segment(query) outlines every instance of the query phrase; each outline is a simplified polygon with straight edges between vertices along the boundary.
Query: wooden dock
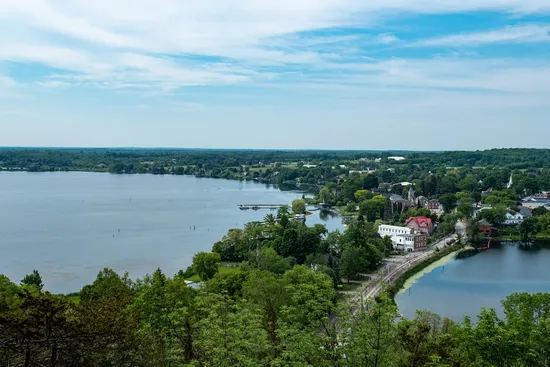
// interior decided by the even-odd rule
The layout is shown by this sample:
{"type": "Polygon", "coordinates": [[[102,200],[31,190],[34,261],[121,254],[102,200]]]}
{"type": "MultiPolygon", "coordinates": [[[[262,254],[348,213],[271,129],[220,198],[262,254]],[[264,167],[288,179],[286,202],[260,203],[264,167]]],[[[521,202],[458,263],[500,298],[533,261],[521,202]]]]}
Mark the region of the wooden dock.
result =
{"type": "Polygon", "coordinates": [[[255,210],[266,209],[275,210],[285,206],[289,206],[290,205],[282,204],[242,204],[238,206],[240,210],[255,210]]]}

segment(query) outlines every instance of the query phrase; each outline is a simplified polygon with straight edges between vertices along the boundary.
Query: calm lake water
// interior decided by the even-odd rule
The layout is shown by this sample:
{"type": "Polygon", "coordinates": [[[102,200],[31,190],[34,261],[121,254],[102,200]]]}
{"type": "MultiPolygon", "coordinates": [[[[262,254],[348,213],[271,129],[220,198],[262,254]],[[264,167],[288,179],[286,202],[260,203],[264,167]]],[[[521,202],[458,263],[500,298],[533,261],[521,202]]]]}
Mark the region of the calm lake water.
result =
{"type": "MultiPolygon", "coordinates": [[[[189,266],[195,252],[208,251],[230,228],[242,228],[245,223],[263,218],[270,210],[242,211],[238,209],[238,204],[289,204],[302,194],[295,192],[284,192],[272,187],[257,183],[191,177],[187,176],[121,175],[73,172],[67,173],[16,173],[0,172],[0,272],[16,282],[35,268],[40,271],[47,289],[53,292],[73,292],[92,282],[100,269],[109,267],[121,272],[128,271],[133,279],[152,272],[158,267],[170,275],[189,266]]],[[[341,229],[341,221],[337,218],[322,220],[317,213],[307,219],[309,225],[317,223],[326,224],[330,230],[341,229]]]]}
{"type": "Polygon", "coordinates": [[[413,318],[417,309],[426,309],[461,322],[465,315],[470,315],[474,321],[483,306],[496,309],[502,316],[500,301],[512,293],[517,292],[535,293],[540,292],[550,292],[550,247],[541,245],[536,249],[527,250],[515,244],[494,244],[491,249],[462,260],[453,260],[449,263],[435,269],[421,278],[408,290],[396,297],[400,310],[406,318],[413,318]]]}

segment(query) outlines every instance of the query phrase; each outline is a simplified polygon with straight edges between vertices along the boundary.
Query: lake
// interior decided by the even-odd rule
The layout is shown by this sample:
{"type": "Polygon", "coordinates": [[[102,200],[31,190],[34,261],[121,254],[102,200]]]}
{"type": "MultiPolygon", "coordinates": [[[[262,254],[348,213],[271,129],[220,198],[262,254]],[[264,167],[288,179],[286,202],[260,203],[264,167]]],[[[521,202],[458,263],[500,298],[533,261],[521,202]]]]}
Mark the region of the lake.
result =
{"type": "Polygon", "coordinates": [[[465,315],[470,315],[474,321],[483,306],[496,309],[503,316],[500,302],[512,293],[519,292],[535,293],[540,292],[550,292],[550,246],[538,244],[537,248],[527,249],[515,244],[494,244],[489,250],[481,252],[474,256],[460,260],[452,260],[443,266],[438,267],[423,276],[413,284],[411,288],[400,293],[396,298],[401,313],[408,318],[414,317],[416,309],[426,309],[457,321],[462,321],[465,315]]]}
{"type": "MultiPolygon", "coordinates": [[[[201,251],[210,251],[213,245],[231,228],[241,228],[248,222],[262,219],[270,210],[242,211],[238,209],[238,204],[288,204],[303,194],[297,192],[281,191],[269,185],[251,182],[166,175],[120,175],[81,172],[55,173],[0,172],[0,273],[19,283],[24,275],[36,268],[41,273],[46,289],[58,293],[74,292],[93,281],[99,270],[109,267],[121,273],[128,271],[132,278],[141,277],[159,267],[170,276],[191,264],[193,255],[201,251]]],[[[330,230],[341,229],[341,221],[337,218],[320,219],[318,212],[307,219],[309,225],[325,223],[330,230]]]]}

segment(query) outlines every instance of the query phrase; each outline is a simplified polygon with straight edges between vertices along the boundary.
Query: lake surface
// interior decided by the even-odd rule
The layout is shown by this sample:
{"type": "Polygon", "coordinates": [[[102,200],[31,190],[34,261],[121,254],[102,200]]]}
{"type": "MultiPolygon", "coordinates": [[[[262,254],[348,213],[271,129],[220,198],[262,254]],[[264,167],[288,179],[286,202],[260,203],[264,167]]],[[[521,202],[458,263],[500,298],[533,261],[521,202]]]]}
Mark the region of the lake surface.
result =
{"type": "Polygon", "coordinates": [[[414,317],[416,309],[426,309],[457,321],[462,321],[465,315],[470,315],[474,321],[483,306],[494,308],[502,315],[500,302],[512,293],[519,292],[535,293],[542,292],[550,292],[550,247],[539,245],[537,249],[526,250],[515,244],[495,244],[489,249],[469,258],[458,260],[452,260],[443,266],[438,267],[418,280],[412,287],[397,296],[396,300],[403,315],[408,318],[414,317]]]}
{"type": "MultiPolygon", "coordinates": [[[[133,279],[153,272],[158,266],[169,276],[190,265],[194,254],[201,251],[210,251],[213,245],[231,228],[242,228],[245,223],[263,218],[270,210],[242,211],[238,209],[238,204],[288,204],[303,194],[295,192],[284,192],[264,184],[184,176],[122,175],[77,172],[55,173],[0,172],[0,272],[16,283],[35,268],[40,271],[47,290],[62,293],[77,291],[84,285],[91,283],[101,268],[110,267],[121,273],[127,271],[133,279]]],[[[322,221],[318,212],[308,218],[308,224],[326,224],[330,230],[341,229],[341,222],[337,217],[322,221]]]]}

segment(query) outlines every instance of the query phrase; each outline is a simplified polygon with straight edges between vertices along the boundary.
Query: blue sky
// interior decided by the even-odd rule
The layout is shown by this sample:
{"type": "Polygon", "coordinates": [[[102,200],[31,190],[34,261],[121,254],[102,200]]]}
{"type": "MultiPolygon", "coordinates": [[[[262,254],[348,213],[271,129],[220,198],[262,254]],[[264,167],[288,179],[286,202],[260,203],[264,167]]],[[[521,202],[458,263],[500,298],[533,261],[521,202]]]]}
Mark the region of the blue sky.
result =
{"type": "Polygon", "coordinates": [[[438,150],[451,149],[484,149],[496,147],[550,147],[550,0],[289,0],[267,1],[245,0],[70,0],[0,0],[0,146],[121,146],[223,148],[386,149],[438,150]]]}

